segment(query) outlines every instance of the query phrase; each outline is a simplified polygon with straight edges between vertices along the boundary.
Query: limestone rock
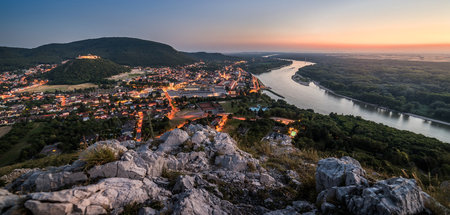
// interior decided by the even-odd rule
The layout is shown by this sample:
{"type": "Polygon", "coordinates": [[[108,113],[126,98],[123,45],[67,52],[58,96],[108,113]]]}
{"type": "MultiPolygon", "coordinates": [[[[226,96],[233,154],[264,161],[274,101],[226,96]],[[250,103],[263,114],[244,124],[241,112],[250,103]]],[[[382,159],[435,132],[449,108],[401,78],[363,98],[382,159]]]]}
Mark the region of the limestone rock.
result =
{"type": "Polygon", "coordinates": [[[37,191],[38,192],[43,192],[54,191],[68,186],[86,181],[88,179],[86,175],[82,172],[70,172],[64,171],[62,172],[44,171],[37,170],[23,175],[7,186],[7,189],[14,191],[18,191],[22,193],[37,191]]]}
{"type": "Polygon", "coordinates": [[[188,215],[192,214],[205,215],[220,215],[231,214],[234,206],[229,202],[221,199],[211,194],[207,191],[203,189],[197,189],[193,188],[195,189],[190,190],[179,195],[179,200],[175,204],[173,214],[178,215],[188,215]]]}
{"type": "Polygon", "coordinates": [[[139,157],[135,157],[135,162],[138,166],[146,169],[148,178],[149,177],[155,177],[160,176],[163,170],[167,165],[168,162],[171,161],[176,160],[173,156],[169,156],[162,152],[154,152],[150,150],[148,150],[143,152],[139,152],[139,157]]]}
{"type": "Polygon", "coordinates": [[[260,176],[260,181],[262,185],[267,186],[271,186],[276,183],[276,182],[274,178],[268,174],[264,173],[263,172],[260,176]]]}
{"type": "Polygon", "coordinates": [[[178,193],[193,189],[195,185],[195,181],[194,177],[185,175],[183,177],[183,175],[178,177],[174,187],[173,190],[174,193],[178,193]]]}
{"type": "Polygon", "coordinates": [[[102,211],[100,207],[111,210],[113,214],[117,214],[120,210],[124,206],[134,202],[141,203],[150,198],[157,199],[168,194],[156,185],[148,180],[141,181],[124,178],[109,178],[102,180],[96,184],[86,186],[78,187],[71,189],[54,192],[45,192],[33,193],[29,195],[30,200],[25,202],[25,207],[30,210],[35,214],[62,214],[95,213],[99,211],[102,211]]]}
{"type": "Polygon", "coordinates": [[[138,213],[138,215],[157,215],[157,211],[155,209],[148,207],[144,207],[140,209],[138,213]]]}
{"type": "Polygon", "coordinates": [[[94,179],[97,178],[102,178],[115,177],[117,174],[117,161],[115,162],[108,163],[103,165],[95,166],[88,170],[88,175],[89,173],[90,178],[94,179]]]}
{"type": "Polygon", "coordinates": [[[40,215],[59,214],[68,214],[72,212],[73,208],[74,205],[70,203],[53,203],[41,202],[33,200],[29,200],[25,202],[24,206],[28,209],[33,212],[34,215],[40,215]]]}
{"type": "Polygon", "coordinates": [[[362,185],[368,185],[368,181],[364,178],[365,172],[358,161],[350,157],[342,157],[341,159],[333,158],[328,158],[320,160],[317,167],[316,172],[316,190],[319,192],[326,189],[336,186],[362,185]]]}
{"type": "Polygon", "coordinates": [[[129,140],[125,141],[119,142],[121,143],[119,144],[127,148],[128,149],[132,149],[136,148],[137,144],[136,141],[132,140],[129,140]]]}
{"type": "Polygon", "coordinates": [[[24,174],[34,171],[39,170],[37,169],[21,168],[23,169],[14,169],[11,173],[4,175],[0,177],[0,181],[2,181],[6,184],[8,184],[12,182],[16,179],[23,175],[24,174]]]}
{"type": "Polygon", "coordinates": [[[214,151],[219,154],[221,155],[225,155],[232,154],[236,151],[237,145],[236,147],[236,143],[228,134],[224,133],[218,133],[214,138],[214,142],[212,146],[214,151]]]}
{"type": "Polygon", "coordinates": [[[247,169],[250,162],[255,166],[259,166],[259,161],[255,159],[249,154],[237,148],[236,143],[228,134],[218,132],[214,139],[214,141],[211,146],[211,150],[215,153],[215,157],[214,164],[219,167],[223,168],[227,170],[239,172],[247,169]]]}
{"type": "Polygon", "coordinates": [[[415,214],[424,211],[424,201],[422,197],[421,190],[413,179],[395,178],[391,178],[391,179],[379,181],[373,187],[365,188],[363,191],[361,196],[353,196],[347,204],[347,208],[352,212],[356,214],[399,214],[397,215],[415,214]]]}
{"type": "Polygon", "coordinates": [[[314,205],[306,201],[294,201],[293,203],[292,201],[292,206],[290,205],[283,209],[272,211],[270,211],[263,214],[265,215],[291,215],[304,214],[305,212],[313,214],[316,214],[316,210],[317,211],[314,205]]]}
{"type": "Polygon", "coordinates": [[[292,203],[293,207],[299,212],[307,212],[315,210],[316,208],[312,203],[305,201],[295,201],[293,202],[292,203]]]}
{"type": "Polygon", "coordinates": [[[4,189],[1,189],[0,187],[0,212],[4,211],[16,205],[18,202],[20,198],[18,195],[15,195],[4,189]]]}
{"type": "Polygon", "coordinates": [[[189,138],[189,136],[187,132],[183,130],[177,128],[173,130],[162,135],[160,139],[164,141],[158,148],[158,151],[163,152],[169,152],[180,146],[183,143],[189,138]]]}
{"type": "Polygon", "coordinates": [[[88,171],[89,174],[91,179],[101,178],[116,177],[135,179],[143,179],[146,175],[146,169],[139,167],[132,161],[116,161],[114,162],[113,162],[98,166],[95,166],[88,171]]]}
{"type": "Polygon", "coordinates": [[[214,163],[215,165],[231,171],[242,171],[248,168],[248,161],[239,155],[237,154],[230,154],[228,155],[220,155],[215,158],[215,162],[214,163]]]}
{"type": "Polygon", "coordinates": [[[200,144],[207,140],[207,136],[205,135],[203,131],[199,131],[195,132],[191,139],[191,141],[195,144],[200,144]]]}
{"type": "Polygon", "coordinates": [[[182,169],[187,170],[193,172],[199,172],[204,171],[210,169],[209,162],[209,160],[205,152],[191,152],[189,153],[178,153],[177,158],[177,163],[175,168],[173,169],[182,169]]]}
{"type": "Polygon", "coordinates": [[[275,132],[273,132],[271,133],[262,139],[262,141],[267,141],[270,145],[277,146],[277,145],[284,146],[291,146],[292,144],[292,138],[290,138],[290,136],[283,134],[275,132]]]}

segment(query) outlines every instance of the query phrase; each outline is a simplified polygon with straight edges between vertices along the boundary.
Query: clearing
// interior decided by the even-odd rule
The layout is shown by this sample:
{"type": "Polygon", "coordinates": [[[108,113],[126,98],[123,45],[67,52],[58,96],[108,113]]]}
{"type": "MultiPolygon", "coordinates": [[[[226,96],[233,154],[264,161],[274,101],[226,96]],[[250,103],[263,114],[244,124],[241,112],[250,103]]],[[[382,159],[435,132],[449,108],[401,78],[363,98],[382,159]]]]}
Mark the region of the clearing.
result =
{"type": "Polygon", "coordinates": [[[129,72],[125,73],[123,73],[109,77],[108,80],[114,80],[116,81],[120,80],[124,80],[136,77],[141,75],[145,73],[145,71],[134,69],[129,72]]]}
{"type": "Polygon", "coordinates": [[[96,88],[98,87],[98,85],[91,83],[82,83],[84,84],[72,85],[43,85],[27,89],[21,92],[53,92],[57,90],[58,91],[72,91],[77,89],[96,88]]]}

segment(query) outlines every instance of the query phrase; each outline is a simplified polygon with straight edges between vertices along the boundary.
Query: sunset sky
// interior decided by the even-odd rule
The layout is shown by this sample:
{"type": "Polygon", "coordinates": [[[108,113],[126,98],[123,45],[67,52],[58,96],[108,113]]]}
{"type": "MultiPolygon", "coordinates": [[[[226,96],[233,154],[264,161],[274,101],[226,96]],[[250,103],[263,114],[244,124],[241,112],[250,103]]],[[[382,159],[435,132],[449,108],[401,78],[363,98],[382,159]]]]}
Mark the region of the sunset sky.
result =
{"type": "Polygon", "coordinates": [[[450,52],[450,0],[322,0],[318,1],[302,0],[248,0],[244,1],[232,0],[223,1],[203,0],[176,1],[172,0],[159,1],[89,0],[65,1],[59,0],[1,0],[0,5],[0,46],[26,47],[30,48],[53,42],[69,42],[84,39],[101,37],[122,36],[133,37],[167,43],[179,50],[188,51],[217,51],[222,52],[245,51],[345,52],[354,51],[375,51],[450,52]]]}

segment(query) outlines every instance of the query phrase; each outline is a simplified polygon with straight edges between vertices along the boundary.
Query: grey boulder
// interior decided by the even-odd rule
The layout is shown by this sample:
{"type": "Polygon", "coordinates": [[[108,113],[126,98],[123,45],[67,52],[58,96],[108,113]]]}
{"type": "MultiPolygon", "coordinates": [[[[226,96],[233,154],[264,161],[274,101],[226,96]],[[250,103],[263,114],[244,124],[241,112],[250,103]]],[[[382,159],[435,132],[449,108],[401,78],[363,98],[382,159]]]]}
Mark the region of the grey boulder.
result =
{"type": "Polygon", "coordinates": [[[340,159],[336,158],[328,158],[320,160],[317,167],[316,172],[316,190],[319,192],[326,189],[337,186],[362,185],[368,185],[368,181],[364,177],[366,173],[358,161],[350,157],[345,156],[340,159]]]}

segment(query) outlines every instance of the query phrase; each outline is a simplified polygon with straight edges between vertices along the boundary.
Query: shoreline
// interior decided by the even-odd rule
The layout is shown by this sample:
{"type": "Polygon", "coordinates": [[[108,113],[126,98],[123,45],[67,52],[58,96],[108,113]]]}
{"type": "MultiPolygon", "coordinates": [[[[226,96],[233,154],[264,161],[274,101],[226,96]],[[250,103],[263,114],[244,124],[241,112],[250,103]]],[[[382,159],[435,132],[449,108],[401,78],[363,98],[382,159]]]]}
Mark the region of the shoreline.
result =
{"type": "MultiPolygon", "coordinates": [[[[450,122],[447,122],[436,119],[431,118],[411,113],[407,113],[399,111],[389,108],[375,104],[367,102],[337,93],[330,89],[325,87],[318,82],[316,81],[310,81],[313,83],[321,89],[336,96],[350,100],[354,102],[363,103],[361,104],[369,105],[373,107],[393,112],[409,116],[415,117],[423,120],[450,126],[450,122]]],[[[305,85],[301,83],[300,83],[292,78],[291,79],[298,84],[304,85],[304,86],[308,86],[310,85],[305,85]]],[[[298,74],[296,72],[294,76],[298,74]]]]}
{"type": "Polygon", "coordinates": [[[267,88],[262,90],[265,90],[283,99],[285,99],[285,97],[280,94],[277,93],[269,88],[267,88]]]}

